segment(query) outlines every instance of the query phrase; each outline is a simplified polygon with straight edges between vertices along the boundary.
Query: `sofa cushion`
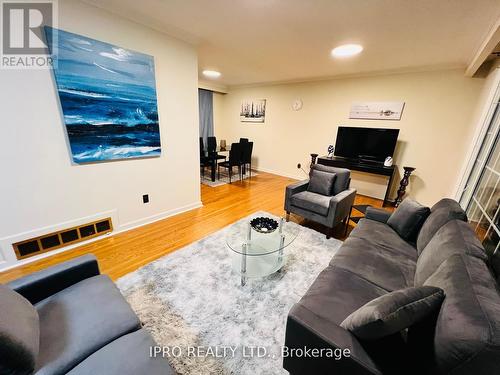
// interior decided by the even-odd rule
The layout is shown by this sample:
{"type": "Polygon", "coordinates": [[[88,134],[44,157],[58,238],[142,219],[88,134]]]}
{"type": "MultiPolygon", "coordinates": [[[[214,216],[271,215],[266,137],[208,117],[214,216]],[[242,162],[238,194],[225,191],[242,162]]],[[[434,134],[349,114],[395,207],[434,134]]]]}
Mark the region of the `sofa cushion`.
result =
{"type": "Polygon", "coordinates": [[[291,203],[295,206],[303,209],[317,213],[323,216],[327,216],[329,208],[331,197],[326,196],[308,191],[304,191],[293,195],[291,199],[291,203]]]}
{"type": "Polygon", "coordinates": [[[106,275],[99,275],[82,281],[42,301],[35,305],[40,318],[40,351],[37,375],[54,374],[64,374],[83,360],[115,339],[140,328],[140,322],[113,282],[106,275]]]}
{"type": "Polygon", "coordinates": [[[381,208],[371,207],[373,206],[368,206],[367,208],[366,206],[365,217],[366,219],[373,220],[386,224],[392,213],[392,212],[381,208]]]}
{"type": "Polygon", "coordinates": [[[315,164],[311,167],[311,171],[314,170],[322,171],[337,174],[334,182],[332,195],[336,195],[345,190],[349,188],[350,180],[350,169],[332,167],[319,164],[315,164]]]}
{"type": "Polygon", "coordinates": [[[392,291],[412,286],[414,282],[416,263],[414,259],[401,252],[377,245],[364,238],[348,237],[332,259],[330,263],[338,267],[346,269],[380,287],[387,291],[392,291]]]}
{"type": "MultiPolygon", "coordinates": [[[[432,335],[429,347],[432,351],[433,358],[429,359],[419,355],[420,360],[435,363],[436,369],[432,369],[427,373],[480,374],[497,374],[500,361],[500,293],[493,277],[484,261],[478,258],[461,254],[455,254],[442,263],[433,275],[427,279],[424,285],[436,286],[444,290],[446,297],[442,304],[434,329],[427,332],[420,327],[413,332],[409,330],[409,341],[425,333],[432,335]]],[[[419,345],[425,341],[420,336],[419,345]]]]}
{"type": "MultiPolygon", "coordinates": [[[[350,358],[344,358],[338,361],[333,361],[331,356],[319,356],[306,362],[303,355],[283,355],[283,367],[291,374],[301,374],[305,375],[324,374],[364,374],[379,375],[383,373],[372,353],[368,352],[366,346],[361,344],[350,332],[326,319],[321,318],[300,304],[295,304],[291,309],[288,315],[284,347],[291,350],[298,349],[330,348],[334,350],[340,348],[349,350],[350,358]]],[[[258,370],[254,370],[254,374],[259,374],[258,370]]]]}
{"type": "Polygon", "coordinates": [[[392,214],[386,223],[392,228],[406,241],[414,243],[416,241],[418,233],[430,212],[429,208],[424,206],[410,198],[406,198],[392,214]]]}
{"type": "Polygon", "coordinates": [[[310,177],[309,185],[307,191],[327,196],[331,196],[333,191],[333,186],[336,175],[335,173],[329,173],[317,170],[311,170],[310,177]]]}
{"type": "Polygon", "coordinates": [[[70,371],[69,370],[68,375],[93,375],[97,374],[116,375],[135,375],[139,374],[156,375],[162,375],[175,374],[175,371],[171,368],[166,360],[160,356],[156,356],[150,357],[150,348],[156,345],[152,338],[144,329],[140,330],[130,333],[119,338],[105,346],[87,358],[70,371]]]}
{"type": "Polygon", "coordinates": [[[322,318],[338,325],[349,315],[354,311],[366,303],[382,295],[387,293],[385,290],[362,278],[348,270],[337,267],[334,265],[330,265],[320,273],[307,292],[298,303],[313,313],[322,318]]]}
{"type": "Polygon", "coordinates": [[[37,312],[31,303],[23,297],[6,286],[0,284],[0,374],[25,374],[32,373],[34,369],[39,350],[39,318],[37,312]]]}
{"type": "Polygon", "coordinates": [[[488,257],[482,247],[482,246],[474,232],[468,223],[457,220],[453,220],[441,227],[436,233],[424,249],[418,258],[415,276],[415,285],[423,285],[427,278],[431,276],[445,260],[454,254],[465,254],[479,258],[486,261],[488,257]]]}
{"type": "Polygon", "coordinates": [[[385,249],[392,253],[400,253],[415,261],[417,260],[417,254],[416,250],[412,245],[405,241],[389,226],[383,223],[372,220],[361,219],[356,227],[351,232],[349,237],[358,238],[362,239],[374,246],[385,249]]]}
{"type": "Polygon", "coordinates": [[[467,221],[467,216],[466,214],[457,202],[451,199],[445,198],[436,203],[431,209],[431,213],[430,214],[422,226],[417,239],[417,245],[418,255],[422,252],[425,247],[440,228],[448,222],[452,220],[456,220],[467,221]]]}
{"type": "Polygon", "coordinates": [[[362,339],[368,340],[372,340],[388,336],[404,330],[427,316],[440,307],[441,303],[444,298],[444,294],[442,289],[436,287],[426,286],[420,287],[413,287],[397,290],[377,298],[369,302],[358,309],[348,316],[341,324],[342,327],[350,331],[356,336],[362,339]]]}

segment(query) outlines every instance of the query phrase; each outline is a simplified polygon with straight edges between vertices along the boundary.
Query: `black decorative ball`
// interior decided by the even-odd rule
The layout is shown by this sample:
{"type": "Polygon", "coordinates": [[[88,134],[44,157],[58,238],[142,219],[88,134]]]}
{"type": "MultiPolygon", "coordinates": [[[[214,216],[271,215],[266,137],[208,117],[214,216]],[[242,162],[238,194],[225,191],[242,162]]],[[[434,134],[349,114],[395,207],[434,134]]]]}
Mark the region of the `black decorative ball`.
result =
{"type": "Polygon", "coordinates": [[[275,220],[271,218],[265,217],[257,217],[250,221],[250,224],[252,228],[256,231],[260,233],[271,233],[275,231],[278,227],[278,222],[275,220]]]}

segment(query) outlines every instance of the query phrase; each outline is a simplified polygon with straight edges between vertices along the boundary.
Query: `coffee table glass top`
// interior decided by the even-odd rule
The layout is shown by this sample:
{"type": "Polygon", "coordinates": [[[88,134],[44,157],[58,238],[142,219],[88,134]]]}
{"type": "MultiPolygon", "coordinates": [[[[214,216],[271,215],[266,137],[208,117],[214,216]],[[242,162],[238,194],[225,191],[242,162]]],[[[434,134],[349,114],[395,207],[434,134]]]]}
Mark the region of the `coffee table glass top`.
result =
{"type": "Polygon", "coordinates": [[[264,214],[257,214],[247,219],[235,224],[229,228],[226,238],[226,244],[230,250],[232,267],[241,277],[241,285],[244,286],[248,278],[263,277],[281,270],[285,263],[285,248],[293,242],[297,237],[300,231],[300,226],[293,223],[288,223],[283,219],[264,214]],[[276,227],[266,231],[261,229],[257,230],[253,228],[250,223],[255,217],[262,217],[275,220],[276,227]]]}
{"type": "Polygon", "coordinates": [[[246,220],[244,220],[232,226],[226,236],[226,245],[233,251],[240,254],[250,256],[260,256],[280,251],[292,243],[297,237],[300,231],[300,226],[296,224],[284,221],[284,219],[264,214],[257,214],[246,220]],[[256,217],[266,217],[274,219],[278,222],[278,228],[271,232],[259,232],[250,227],[250,221],[256,217]],[[249,230],[251,232],[249,239],[249,230]]]}

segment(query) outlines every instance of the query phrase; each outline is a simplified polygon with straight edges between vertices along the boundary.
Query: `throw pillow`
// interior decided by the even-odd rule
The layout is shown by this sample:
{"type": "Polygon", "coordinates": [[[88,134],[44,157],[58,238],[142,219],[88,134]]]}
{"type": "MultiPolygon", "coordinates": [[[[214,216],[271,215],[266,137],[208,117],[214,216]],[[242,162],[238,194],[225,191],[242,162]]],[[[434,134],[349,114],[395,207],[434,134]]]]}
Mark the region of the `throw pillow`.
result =
{"type": "Polygon", "coordinates": [[[34,371],[36,360],[39,350],[39,319],[38,314],[32,304],[19,294],[4,285],[0,285],[0,304],[1,308],[0,315],[0,374],[28,374],[34,371]]]}
{"type": "Polygon", "coordinates": [[[410,198],[406,198],[392,214],[386,223],[398,233],[400,237],[409,242],[415,243],[418,234],[422,226],[430,213],[430,209],[410,198]]]}
{"type": "Polygon", "coordinates": [[[362,306],[347,317],[341,324],[342,327],[348,330],[361,339],[372,340],[384,337],[401,331],[420,321],[439,308],[444,298],[444,291],[439,288],[431,286],[423,286],[421,287],[412,287],[391,292],[375,299],[362,306]]]}
{"type": "Polygon", "coordinates": [[[320,194],[326,196],[331,196],[333,191],[333,187],[336,176],[336,173],[330,173],[317,170],[312,170],[311,172],[310,179],[307,191],[320,194]]]}

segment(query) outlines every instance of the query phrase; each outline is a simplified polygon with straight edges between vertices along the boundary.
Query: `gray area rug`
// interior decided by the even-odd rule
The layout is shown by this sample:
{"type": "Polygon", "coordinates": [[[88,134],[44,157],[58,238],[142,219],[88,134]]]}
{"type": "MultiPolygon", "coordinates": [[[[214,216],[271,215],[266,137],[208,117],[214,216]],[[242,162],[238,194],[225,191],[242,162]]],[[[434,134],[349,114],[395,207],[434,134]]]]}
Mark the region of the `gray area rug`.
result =
{"type": "MultiPolygon", "coordinates": [[[[216,181],[211,181],[209,168],[207,168],[204,177],[201,177],[201,183],[207,185],[211,187],[216,187],[224,185],[229,183],[229,175],[225,172],[221,172],[220,179],[216,179],[216,181]]],[[[239,175],[237,172],[237,168],[234,169],[235,173],[232,177],[232,182],[239,181],[239,175]]],[[[250,174],[248,172],[243,175],[243,180],[250,178],[250,174]]],[[[257,176],[259,174],[252,170],[251,177],[257,176]]],[[[217,173],[216,176],[217,178],[217,173]]]]}
{"type": "Polygon", "coordinates": [[[284,343],[284,338],[287,314],[294,303],[300,299],[320,272],[326,267],[342,242],[334,239],[326,240],[325,235],[304,227],[296,239],[286,250],[287,256],[285,264],[281,271],[265,278],[251,279],[242,288],[239,277],[232,269],[229,251],[225,243],[227,227],[218,232],[149,264],[138,270],[119,279],[117,284],[144,324],[159,345],[178,349],[167,358],[171,365],[181,374],[249,374],[287,374],[282,367],[281,348],[284,343]],[[261,356],[251,355],[252,347],[259,347],[261,356]],[[198,347],[201,353],[188,352],[198,347]],[[226,347],[225,357],[223,351],[226,347]]]}

